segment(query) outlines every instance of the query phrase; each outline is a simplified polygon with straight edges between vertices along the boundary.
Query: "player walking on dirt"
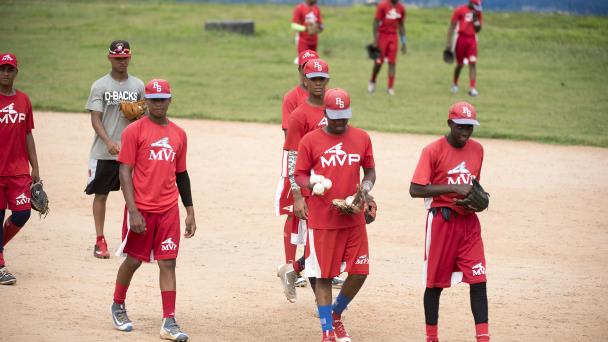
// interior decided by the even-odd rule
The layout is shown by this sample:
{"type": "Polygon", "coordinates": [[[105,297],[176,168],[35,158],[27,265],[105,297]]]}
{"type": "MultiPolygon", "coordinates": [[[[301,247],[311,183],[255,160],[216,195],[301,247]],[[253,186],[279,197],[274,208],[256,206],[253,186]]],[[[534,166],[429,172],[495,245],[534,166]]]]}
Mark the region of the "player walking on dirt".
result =
{"type": "Polygon", "coordinates": [[[478,125],[476,109],[470,104],[463,101],[450,106],[448,118],[449,133],[426,146],[423,150],[412,179],[409,192],[412,197],[426,199],[427,214],[424,268],[426,283],[424,302],[427,342],[438,342],[438,323],[439,301],[442,290],[462,281],[470,284],[470,301],[475,324],[477,342],[489,341],[488,324],[488,306],[486,288],[486,264],[480,224],[476,213],[456,204],[455,199],[461,199],[471,191],[473,178],[479,180],[484,154],[483,146],[475,140],[470,139],[474,126],[478,125]]]}

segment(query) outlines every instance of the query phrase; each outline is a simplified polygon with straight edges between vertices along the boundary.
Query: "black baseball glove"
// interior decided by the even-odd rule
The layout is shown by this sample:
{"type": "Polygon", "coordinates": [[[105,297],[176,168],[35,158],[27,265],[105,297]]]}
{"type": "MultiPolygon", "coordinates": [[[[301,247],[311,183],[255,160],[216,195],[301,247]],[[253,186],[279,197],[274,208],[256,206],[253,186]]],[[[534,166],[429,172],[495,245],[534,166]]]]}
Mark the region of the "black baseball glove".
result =
{"type": "Polygon", "coordinates": [[[452,64],[454,61],[454,53],[449,49],[445,49],[443,52],[443,58],[444,62],[448,64],[452,64]]]}
{"type": "Polygon", "coordinates": [[[478,212],[485,210],[489,205],[489,199],[490,195],[483,188],[478,181],[474,177],[471,191],[467,194],[466,198],[454,200],[456,204],[462,206],[468,210],[478,212]]]}
{"type": "Polygon", "coordinates": [[[373,44],[368,44],[366,47],[367,52],[370,59],[375,61],[376,59],[380,58],[381,54],[381,52],[379,48],[373,44]]]}
{"type": "Polygon", "coordinates": [[[43,184],[41,180],[38,182],[32,184],[30,188],[31,194],[31,205],[34,210],[38,211],[40,216],[46,216],[50,210],[49,205],[48,197],[46,193],[43,188],[43,184]]]}

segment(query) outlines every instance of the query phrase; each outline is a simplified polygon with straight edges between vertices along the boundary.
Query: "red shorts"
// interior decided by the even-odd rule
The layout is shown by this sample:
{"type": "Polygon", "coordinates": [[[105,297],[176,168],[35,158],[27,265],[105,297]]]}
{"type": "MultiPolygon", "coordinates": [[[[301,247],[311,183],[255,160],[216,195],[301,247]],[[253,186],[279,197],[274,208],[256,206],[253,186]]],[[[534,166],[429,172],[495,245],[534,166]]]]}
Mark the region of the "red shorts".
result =
{"type": "Polygon", "coordinates": [[[293,207],[294,201],[288,177],[283,177],[279,182],[277,189],[275,201],[275,210],[277,215],[293,215],[293,207]]]}
{"type": "Polygon", "coordinates": [[[458,215],[452,211],[449,221],[445,221],[440,211],[435,216],[429,211],[427,221],[425,243],[425,256],[424,271],[426,282],[426,287],[435,287],[446,288],[463,281],[470,284],[486,282],[486,264],[479,220],[476,214],[458,215]]]}
{"type": "Polygon", "coordinates": [[[289,215],[286,219],[288,223],[285,224],[284,229],[284,237],[290,237],[291,244],[296,245],[305,245],[307,238],[307,220],[301,220],[294,215],[289,215]]]}
{"type": "Polygon", "coordinates": [[[298,54],[306,50],[311,50],[316,51],[317,49],[318,40],[311,41],[303,40],[298,38],[297,41],[297,48],[298,54]]]}
{"type": "Polygon", "coordinates": [[[337,276],[342,272],[346,271],[350,274],[369,274],[369,258],[367,234],[365,225],[358,226],[340,229],[308,229],[308,239],[305,251],[305,277],[330,278],[337,276]]]}
{"type": "Polygon", "coordinates": [[[12,211],[22,211],[31,209],[31,196],[30,187],[32,183],[31,175],[19,175],[17,176],[0,176],[0,210],[10,209],[12,211]]]}
{"type": "Polygon", "coordinates": [[[150,262],[154,260],[174,259],[177,258],[180,240],[180,228],[179,209],[177,204],[167,211],[162,213],[152,213],[140,211],[146,223],[146,231],[142,234],[137,234],[129,230],[129,217],[127,208],[125,207],[122,236],[123,244],[126,238],[123,253],[141,261],[150,262]]]}
{"type": "Polygon", "coordinates": [[[477,61],[477,41],[476,36],[467,36],[459,35],[456,42],[455,50],[456,60],[458,65],[463,65],[465,57],[467,59],[469,64],[475,64],[477,61]]]}
{"type": "Polygon", "coordinates": [[[396,64],[398,45],[398,39],[396,34],[379,34],[378,43],[378,48],[380,49],[381,53],[379,60],[375,60],[377,64],[382,64],[386,59],[389,64],[396,64]]]}

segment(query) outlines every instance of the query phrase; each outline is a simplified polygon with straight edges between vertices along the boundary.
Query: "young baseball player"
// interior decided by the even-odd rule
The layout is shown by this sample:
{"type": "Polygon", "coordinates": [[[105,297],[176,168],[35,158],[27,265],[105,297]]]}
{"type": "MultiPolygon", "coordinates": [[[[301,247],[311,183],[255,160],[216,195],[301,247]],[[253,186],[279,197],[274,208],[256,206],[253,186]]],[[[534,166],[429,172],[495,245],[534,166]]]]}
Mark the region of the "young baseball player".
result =
{"type": "Polygon", "coordinates": [[[488,326],[488,307],[486,291],[486,264],[479,220],[475,212],[470,211],[459,205],[454,200],[464,198],[471,190],[473,178],[479,179],[484,155],[483,146],[471,138],[474,126],[478,125],[476,109],[468,102],[458,102],[450,107],[448,118],[449,133],[426,146],[423,151],[410,184],[410,196],[417,198],[425,198],[425,206],[429,210],[427,214],[424,270],[426,277],[426,290],[424,294],[424,302],[427,342],[438,342],[438,321],[439,301],[442,290],[462,281],[470,284],[470,299],[475,325],[477,341],[489,341],[488,326]]]}
{"type": "Polygon", "coordinates": [[[130,331],[133,325],[127,315],[125,304],[126,294],[133,275],[143,261],[150,262],[156,259],[160,272],[159,276],[163,311],[163,320],[160,332],[161,338],[176,341],[188,341],[188,335],[182,331],[175,321],[176,279],[175,269],[180,243],[180,228],[178,202],[178,193],[187,212],[185,222],[185,238],[194,237],[196,226],[189,178],[186,168],[187,139],[185,131],[167,118],[167,111],[171,101],[171,92],[169,83],[161,79],[153,79],[146,84],[145,95],[148,115],[128,126],[123,132],[122,147],[118,156],[120,179],[126,204],[123,228],[123,242],[117,254],[125,253],[126,257],[118,271],[111,310],[114,326],[120,331],[130,331]]]}
{"type": "Polygon", "coordinates": [[[447,35],[446,49],[453,50],[453,38],[454,32],[458,32],[455,47],[456,65],[453,76],[453,83],[451,89],[451,93],[457,93],[459,89],[458,84],[460,73],[464,65],[468,63],[470,87],[469,96],[477,96],[476,83],[477,45],[477,33],[481,31],[482,25],[482,11],[481,0],[470,0],[468,4],[462,5],[456,8],[453,12],[447,35]]]}
{"type": "MultiPolygon", "coordinates": [[[[316,0],[305,0],[304,2],[297,5],[294,10],[291,27],[297,34],[295,39],[297,51],[298,54],[305,50],[310,50],[317,51],[318,39],[318,34],[323,31],[323,23],[320,10],[316,3],[316,0]]],[[[297,60],[293,62],[297,64],[297,60]]]]}
{"type": "Polygon", "coordinates": [[[34,138],[32,132],[34,128],[34,121],[31,102],[27,95],[13,87],[14,81],[18,73],[18,62],[16,56],[10,53],[0,54],[0,141],[3,145],[0,149],[0,222],[4,223],[3,228],[0,232],[0,285],[7,285],[16,284],[16,279],[5,266],[3,248],[21,229],[29,219],[31,212],[31,197],[30,188],[32,181],[36,182],[40,181],[39,168],[34,138]],[[11,211],[11,215],[4,221],[7,207],[11,211]]]}
{"type": "Polygon", "coordinates": [[[396,70],[396,63],[399,40],[401,44],[401,51],[404,55],[407,51],[405,22],[406,16],[406,10],[404,5],[397,0],[384,0],[378,4],[373,24],[374,45],[380,49],[380,57],[375,60],[370,81],[368,85],[368,92],[373,93],[376,87],[376,78],[385,60],[388,60],[388,84],[387,91],[389,95],[394,95],[394,85],[396,70]]]}
{"type": "Polygon", "coordinates": [[[86,107],[91,115],[91,122],[95,133],[90,153],[88,183],[85,190],[86,194],[94,196],[92,208],[97,239],[94,248],[93,255],[98,258],[109,258],[110,256],[104,234],[106,203],[110,191],[116,191],[120,189],[119,174],[119,166],[116,160],[121,148],[121,135],[124,129],[129,123],[120,110],[120,101],[134,102],[143,98],[144,84],[140,79],[128,74],[127,70],[130,62],[132,53],[129,43],[123,40],[116,40],[111,43],[107,57],[111,65],[111,71],[93,83],[86,107]]]}
{"type": "Polygon", "coordinates": [[[302,216],[308,220],[308,239],[306,247],[306,261],[305,276],[316,278],[315,291],[319,316],[323,333],[323,341],[333,341],[346,342],[351,340],[341,319],[341,315],[348,305],[352,301],[363,284],[369,272],[369,259],[368,244],[364,213],[344,214],[331,204],[333,199],[343,199],[355,193],[360,186],[365,195],[372,189],[376,177],[371,140],[368,134],[363,130],[349,126],[348,121],[352,116],[349,96],[346,91],[337,88],[328,90],[324,95],[325,115],[328,125],[304,136],[299,145],[295,176],[299,186],[308,189],[314,188],[310,181],[311,174],[322,175],[334,184],[321,195],[310,196],[305,204],[299,209],[302,216]],[[349,274],[339,294],[332,305],[331,279],[341,273],[343,264],[349,274]],[[360,184],[360,171],[362,167],[364,175],[360,184]]]}

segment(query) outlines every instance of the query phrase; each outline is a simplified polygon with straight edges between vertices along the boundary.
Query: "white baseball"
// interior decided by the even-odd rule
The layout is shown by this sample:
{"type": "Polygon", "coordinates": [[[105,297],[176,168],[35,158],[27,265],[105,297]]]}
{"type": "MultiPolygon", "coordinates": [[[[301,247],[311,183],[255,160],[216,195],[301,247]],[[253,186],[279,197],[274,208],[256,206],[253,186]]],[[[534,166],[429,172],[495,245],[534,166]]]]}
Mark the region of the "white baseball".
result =
{"type": "Polygon", "coordinates": [[[326,190],[327,190],[331,189],[332,185],[332,181],[330,179],[326,178],[324,179],[323,179],[322,183],[325,189],[326,190]]]}
{"type": "Polygon", "coordinates": [[[325,189],[321,183],[316,183],[313,188],[313,193],[316,195],[320,196],[324,194],[325,189]]]}
{"type": "Polygon", "coordinates": [[[310,183],[313,184],[321,183],[323,181],[324,177],[321,175],[314,174],[310,176],[310,183]]]}
{"type": "Polygon", "coordinates": [[[348,205],[352,205],[354,201],[354,196],[348,196],[345,200],[346,204],[348,205]]]}

